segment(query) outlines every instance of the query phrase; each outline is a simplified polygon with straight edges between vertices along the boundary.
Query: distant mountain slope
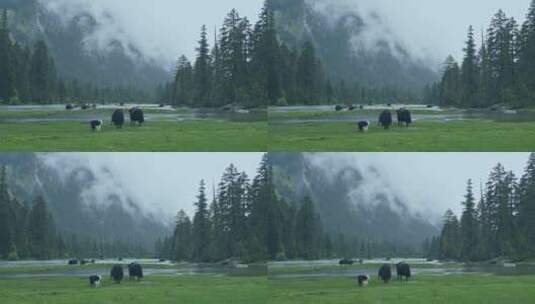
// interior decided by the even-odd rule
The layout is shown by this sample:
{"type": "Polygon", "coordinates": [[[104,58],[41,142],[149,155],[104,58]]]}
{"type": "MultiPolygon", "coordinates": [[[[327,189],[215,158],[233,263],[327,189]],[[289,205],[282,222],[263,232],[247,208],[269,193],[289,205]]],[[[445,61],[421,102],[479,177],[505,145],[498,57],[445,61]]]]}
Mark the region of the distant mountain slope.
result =
{"type": "Polygon", "coordinates": [[[90,82],[104,86],[112,85],[133,86],[146,89],[154,89],[157,84],[168,80],[169,74],[153,62],[147,61],[138,50],[131,45],[124,45],[115,40],[106,47],[106,52],[90,50],[84,46],[85,38],[95,31],[99,25],[98,21],[88,13],[81,13],[75,16],[65,23],[59,15],[46,9],[39,0],[0,0],[0,9],[8,8],[9,12],[11,30],[16,41],[29,45],[38,39],[44,39],[49,46],[61,76],[67,79],[79,79],[82,83],[90,82]]]}
{"type": "Polygon", "coordinates": [[[343,169],[325,168],[314,163],[310,155],[301,154],[271,153],[270,159],[274,167],[275,184],[278,194],[287,201],[300,203],[307,194],[317,205],[326,229],[335,235],[341,232],[347,235],[384,241],[388,241],[395,244],[401,243],[406,245],[419,246],[426,238],[436,235],[437,228],[421,216],[411,212],[406,205],[398,196],[387,189],[371,189],[369,179],[380,180],[380,175],[366,176],[361,172],[349,166],[343,169]]]}
{"type": "Polygon", "coordinates": [[[333,9],[321,1],[311,0],[272,0],[277,21],[280,39],[292,47],[299,47],[306,41],[312,41],[316,46],[329,75],[336,80],[344,80],[348,85],[354,82],[371,87],[391,86],[406,89],[419,90],[438,77],[437,73],[422,62],[414,57],[399,43],[394,41],[378,15],[364,17],[349,10],[333,9]],[[325,4],[324,11],[315,9],[316,3],[325,4]]]}
{"type": "MultiPolygon", "coordinates": [[[[146,249],[151,249],[156,239],[167,233],[167,228],[162,224],[163,220],[155,218],[151,215],[140,209],[138,205],[118,188],[116,192],[104,191],[99,192],[95,172],[81,164],[76,164],[74,169],[61,172],[57,166],[52,166],[45,161],[46,156],[40,156],[33,154],[0,154],[0,166],[6,165],[8,169],[8,181],[10,189],[16,197],[26,203],[33,202],[36,196],[42,195],[49,207],[60,231],[67,236],[74,233],[83,238],[88,237],[111,241],[119,240],[142,244],[146,249]],[[106,194],[102,198],[100,194],[106,194]]],[[[110,181],[113,181],[113,174],[109,172],[110,181]]]]}

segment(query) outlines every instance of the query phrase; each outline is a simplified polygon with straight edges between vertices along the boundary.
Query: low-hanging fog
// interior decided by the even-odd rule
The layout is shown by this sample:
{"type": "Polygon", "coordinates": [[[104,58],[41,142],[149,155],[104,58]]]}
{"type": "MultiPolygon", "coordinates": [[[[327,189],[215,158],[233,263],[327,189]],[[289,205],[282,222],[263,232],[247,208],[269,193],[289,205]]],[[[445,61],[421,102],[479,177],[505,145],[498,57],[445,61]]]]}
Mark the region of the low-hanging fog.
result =
{"type": "MultiPolygon", "coordinates": [[[[49,9],[56,12],[66,20],[82,13],[90,14],[96,19],[99,25],[96,31],[86,38],[87,47],[105,51],[111,40],[118,40],[124,45],[133,45],[143,53],[147,59],[153,60],[165,68],[171,69],[179,55],[185,54],[192,59],[198,38],[200,25],[206,24],[212,37],[214,28],[219,28],[223,19],[229,10],[235,8],[254,23],[264,0],[207,0],[201,1],[179,0],[158,0],[152,1],[134,0],[39,0],[49,9]]],[[[441,1],[415,0],[305,0],[333,19],[348,11],[358,12],[370,25],[367,32],[359,38],[366,47],[373,48],[377,39],[383,39],[393,43],[400,43],[416,57],[430,63],[436,67],[451,53],[460,59],[468,25],[472,24],[478,33],[489,26],[490,17],[501,7],[508,15],[523,21],[531,0],[479,0],[465,1],[461,0],[441,1]],[[373,18],[374,14],[380,18],[380,22],[373,18]]]]}
{"type": "MultiPolygon", "coordinates": [[[[89,203],[105,204],[110,194],[118,195],[124,203],[130,199],[144,211],[170,219],[179,209],[183,209],[192,216],[200,180],[204,179],[207,184],[207,195],[211,199],[213,185],[217,185],[224,170],[231,162],[253,179],[262,156],[262,153],[173,153],[169,154],[153,153],[129,154],[99,153],[69,153],[65,154],[40,154],[46,165],[59,170],[64,179],[79,167],[90,169],[97,181],[86,188],[82,196],[89,203]]],[[[356,169],[364,175],[364,181],[359,184],[359,190],[355,192],[354,203],[372,204],[377,194],[400,198],[412,213],[425,217],[437,224],[446,209],[452,209],[459,214],[468,179],[473,179],[475,194],[479,199],[479,185],[486,182],[491,169],[499,162],[520,177],[530,155],[523,153],[318,153],[305,155],[315,166],[319,166],[330,176],[349,166],[356,169]]]]}
{"type": "Polygon", "coordinates": [[[200,181],[204,178],[207,188],[207,194],[210,200],[212,196],[212,186],[218,184],[225,169],[232,163],[241,171],[246,172],[250,178],[254,177],[257,168],[261,160],[262,154],[258,153],[123,153],[57,153],[39,155],[46,165],[54,168],[61,173],[62,178],[66,178],[71,173],[81,167],[88,169],[95,175],[96,181],[85,189],[82,198],[89,204],[106,204],[109,195],[116,195],[124,202],[130,199],[144,211],[156,215],[169,219],[179,210],[184,209],[189,215],[193,214],[200,181]]]}
{"type": "Polygon", "coordinates": [[[473,25],[478,37],[480,32],[489,26],[491,17],[500,9],[504,10],[507,15],[522,23],[532,0],[474,0],[470,1],[456,0],[445,1],[411,0],[307,0],[307,2],[333,20],[350,11],[357,12],[369,26],[367,31],[358,37],[365,48],[373,49],[378,40],[386,40],[390,45],[400,44],[417,58],[438,66],[450,53],[460,60],[468,26],[473,25]]]}
{"type": "Polygon", "coordinates": [[[167,69],[174,68],[174,63],[179,56],[185,54],[192,60],[200,33],[200,27],[204,24],[209,28],[211,38],[215,28],[219,29],[225,16],[233,8],[237,9],[241,16],[245,16],[255,23],[263,0],[207,0],[201,1],[179,0],[155,0],[151,1],[139,0],[40,0],[46,8],[55,12],[66,22],[81,14],[88,14],[95,18],[98,24],[97,30],[86,37],[86,45],[92,50],[106,51],[111,41],[116,40],[120,42],[125,46],[132,45],[142,52],[146,59],[153,60],[167,69]]]}
{"type": "Polygon", "coordinates": [[[364,175],[364,182],[359,185],[358,196],[354,196],[355,203],[366,204],[372,204],[377,194],[400,198],[412,213],[423,216],[437,225],[446,209],[451,209],[458,214],[462,211],[461,204],[466,192],[466,184],[469,178],[473,180],[476,198],[480,198],[480,184],[485,184],[492,168],[498,163],[500,163],[520,177],[528,160],[529,155],[524,153],[318,153],[306,155],[314,165],[322,167],[329,175],[334,176],[338,172],[347,167],[355,168],[364,175]]]}

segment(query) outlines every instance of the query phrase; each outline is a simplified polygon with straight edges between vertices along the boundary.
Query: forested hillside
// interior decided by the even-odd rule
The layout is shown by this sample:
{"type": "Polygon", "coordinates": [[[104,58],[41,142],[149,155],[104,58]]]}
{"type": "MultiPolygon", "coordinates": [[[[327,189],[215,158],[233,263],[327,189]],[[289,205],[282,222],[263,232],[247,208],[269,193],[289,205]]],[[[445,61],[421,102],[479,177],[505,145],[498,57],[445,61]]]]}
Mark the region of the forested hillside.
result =
{"type": "Polygon", "coordinates": [[[97,180],[94,172],[80,164],[72,172],[64,171],[58,167],[47,164],[42,157],[32,154],[5,154],[0,156],[0,166],[2,170],[2,195],[0,201],[0,223],[7,225],[2,231],[0,247],[2,250],[0,254],[4,257],[15,252],[19,258],[49,258],[70,256],[87,257],[96,257],[103,256],[112,257],[133,255],[142,256],[152,253],[154,240],[166,230],[162,219],[156,219],[144,211],[132,200],[119,195],[121,189],[117,189],[117,194],[110,193],[103,201],[98,201],[95,196],[91,196],[91,190],[97,180]],[[38,238],[47,245],[36,245],[30,238],[32,225],[40,225],[39,231],[44,234],[38,238]],[[26,246],[39,246],[43,252],[34,252],[26,246]]]}
{"type": "Polygon", "coordinates": [[[420,90],[428,83],[437,78],[436,73],[430,67],[413,56],[400,44],[387,43],[386,37],[375,37],[377,44],[364,46],[368,31],[377,32],[370,28],[374,24],[383,22],[377,17],[372,23],[353,11],[346,10],[338,16],[329,15],[328,8],[323,11],[315,9],[315,5],[322,1],[295,0],[297,1],[272,0],[277,23],[277,28],[281,41],[291,49],[300,47],[306,42],[312,42],[323,65],[327,76],[331,77],[332,86],[338,91],[339,99],[356,103],[397,102],[412,102],[419,101],[420,90]]]}
{"type": "Polygon", "coordinates": [[[421,242],[426,238],[434,235],[437,231],[433,225],[421,216],[414,214],[401,199],[387,189],[374,193],[371,197],[363,194],[369,191],[366,179],[382,179],[377,171],[373,176],[365,175],[349,165],[343,170],[338,170],[317,165],[305,154],[289,154],[277,153],[270,154],[274,172],[274,187],[279,198],[287,204],[286,211],[289,215],[293,212],[313,212],[307,209],[312,209],[322,221],[318,222],[329,238],[328,242],[332,243],[333,248],[338,248],[337,256],[364,256],[413,254],[418,252],[421,242]]]}
{"type": "Polygon", "coordinates": [[[13,1],[8,0],[0,0],[0,9],[4,14],[0,28],[0,67],[2,78],[0,82],[0,99],[13,103],[82,101],[87,102],[126,101],[133,99],[148,99],[147,94],[152,94],[157,83],[162,81],[168,77],[168,73],[152,62],[148,62],[132,45],[125,46],[118,43],[107,46],[106,51],[96,51],[85,48],[83,40],[98,27],[98,21],[88,14],[79,14],[66,23],[55,13],[49,10],[38,0],[13,1]],[[38,94],[34,92],[37,86],[42,93],[38,94]],[[9,88],[9,82],[14,82],[9,88]]]}

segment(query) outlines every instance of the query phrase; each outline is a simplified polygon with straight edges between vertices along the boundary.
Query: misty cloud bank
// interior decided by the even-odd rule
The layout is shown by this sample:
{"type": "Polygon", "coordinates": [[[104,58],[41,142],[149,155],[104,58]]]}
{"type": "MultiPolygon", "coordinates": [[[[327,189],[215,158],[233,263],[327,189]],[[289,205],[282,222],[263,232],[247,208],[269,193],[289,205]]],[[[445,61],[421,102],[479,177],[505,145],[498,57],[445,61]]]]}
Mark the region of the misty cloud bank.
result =
{"type": "MultiPolygon", "coordinates": [[[[487,28],[491,18],[498,9],[503,9],[508,15],[523,21],[531,0],[476,0],[472,1],[454,0],[448,1],[406,0],[402,1],[392,0],[305,0],[318,12],[328,16],[333,24],[349,12],[355,13],[361,17],[366,25],[365,31],[355,36],[353,43],[356,49],[364,48],[369,51],[377,50],[377,42],[386,42],[395,55],[397,44],[407,50],[413,58],[430,63],[437,67],[450,53],[460,59],[468,26],[472,24],[477,32],[487,28]]],[[[404,56],[398,52],[397,56],[404,56]]]]}
{"type": "Polygon", "coordinates": [[[156,153],[123,153],[119,154],[111,153],[55,153],[38,155],[46,165],[54,169],[59,173],[60,179],[72,178],[72,172],[79,172],[73,177],[86,182],[88,173],[96,178],[93,183],[88,184],[81,194],[82,202],[88,206],[93,205],[105,207],[115,202],[119,202],[125,210],[133,211],[133,208],[139,208],[144,212],[163,219],[171,219],[180,209],[184,209],[188,214],[193,214],[200,179],[205,179],[211,197],[212,185],[217,184],[225,168],[232,163],[253,178],[263,154],[255,153],[192,153],[166,154],[156,153]]]}
{"type": "Polygon", "coordinates": [[[192,60],[201,27],[205,23],[213,35],[213,29],[220,27],[225,16],[232,8],[236,8],[242,16],[246,16],[254,22],[262,5],[263,0],[228,0],[224,1],[214,0],[195,1],[185,0],[160,0],[154,1],[134,0],[39,0],[46,8],[61,17],[64,24],[71,22],[73,18],[82,16],[77,23],[90,26],[92,17],[96,22],[95,28],[87,32],[84,41],[86,50],[90,52],[107,52],[113,49],[113,44],[120,44],[130,56],[139,60],[139,54],[133,50],[139,50],[142,57],[148,61],[153,61],[167,69],[174,69],[174,63],[180,55],[185,54],[192,60]]]}
{"type": "MultiPolygon", "coordinates": [[[[511,170],[520,177],[530,155],[523,153],[403,153],[320,153],[306,155],[313,164],[322,168],[327,174],[333,178],[340,172],[349,167],[357,170],[365,177],[361,183],[355,185],[355,190],[350,193],[350,197],[355,204],[362,204],[372,206],[381,202],[378,197],[385,195],[389,202],[394,203],[398,198],[407,206],[412,214],[424,217],[437,224],[446,210],[451,209],[460,215],[461,209],[460,203],[464,200],[467,179],[473,179],[476,197],[480,197],[479,184],[485,183],[492,168],[499,162],[503,164],[507,170],[511,170]]],[[[391,204],[392,209],[396,211],[397,205],[391,204]]]]}

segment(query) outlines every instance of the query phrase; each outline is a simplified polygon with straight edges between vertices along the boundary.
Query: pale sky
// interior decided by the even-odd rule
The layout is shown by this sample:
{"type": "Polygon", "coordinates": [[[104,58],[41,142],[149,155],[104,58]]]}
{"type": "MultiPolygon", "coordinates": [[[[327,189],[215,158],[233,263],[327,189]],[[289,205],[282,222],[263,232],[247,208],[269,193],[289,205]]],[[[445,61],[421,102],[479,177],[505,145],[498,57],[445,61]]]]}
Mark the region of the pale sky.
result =
{"type": "MultiPolygon", "coordinates": [[[[513,171],[518,178],[522,175],[529,157],[528,153],[319,153],[312,156],[324,158],[325,167],[331,170],[338,170],[343,167],[352,166],[363,172],[375,168],[380,172],[381,180],[369,180],[364,183],[376,191],[391,192],[400,197],[413,211],[427,216],[434,221],[438,221],[447,209],[453,209],[459,216],[462,209],[460,204],[464,199],[467,181],[472,178],[476,197],[480,197],[480,183],[485,184],[492,168],[498,163],[502,163],[507,171],[513,171]]],[[[369,177],[374,174],[364,174],[369,177]]]]}
{"type": "MultiPolygon", "coordinates": [[[[235,8],[254,23],[264,0],[204,0],[200,1],[180,0],[41,0],[48,8],[57,12],[62,16],[69,18],[82,12],[88,12],[98,20],[101,26],[96,33],[87,39],[88,45],[103,50],[111,39],[117,39],[125,43],[132,43],[148,57],[155,60],[167,69],[173,67],[175,61],[182,53],[193,59],[201,25],[206,24],[212,38],[214,27],[220,27],[224,18],[230,9],[235,8]]],[[[520,21],[524,20],[531,0],[396,0],[307,0],[310,4],[333,5],[340,11],[355,10],[365,17],[376,12],[387,24],[385,28],[373,26],[373,33],[383,31],[387,39],[398,39],[418,57],[437,65],[450,53],[460,58],[468,26],[472,24],[478,33],[488,27],[492,15],[501,7],[509,16],[513,16],[520,21]]]]}
{"type": "Polygon", "coordinates": [[[52,154],[42,154],[48,164],[68,173],[77,168],[81,164],[89,168],[96,174],[97,182],[89,191],[98,192],[96,197],[105,198],[110,193],[133,199],[141,207],[150,212],[172,216],[182,208],[191,215],[193,212],[200,181],[204,179],[207,185],[208,197],[212,199],[212,185],[217,186],[224,171],[232,162],[240,172],[245,171],[251,180],[255,175],[263,154],[259,153],[54,153],[52,154]],[[107,174],[108,170],[112,174],[107,174]]]}
{"type": "MultiPolygon", "coordinates": [[[[50,165],[69,173],[82,163],[96,173],[98,181],[89,191],[98,192],[97,197],[106,197],[111,193],[117,194],[121,197],[129,197],[146,210],[171,217],[182,208],[192,215],[200,180],[204,179],[207,183],[209,197],[211,198],[212,185],[218,183],[225,168],[231,163],[235,164],[240,171],[245,171],[250,178],[254,177],[263,154],[259,153],[58,153],[42,155],[50,165]]],[[[451,208],[459,215],[468,179],[473,179],[476,196],[479,199],[479,185],[486,182],[491,169],[499,162],[520,177],[530,155],[526,153],[317,153],[308,155],[317,159],[316,164],[324,164],[326,170],[337,170],[350,166],[358,168],[368,180],[364,183],[372,196],[373,192],[392,193],[403,199],[412,211],[426,216],[433,221],[438,221],[445,211],[451,208]],[[374,174],[366,174],[372,167],[380,172],[381,180],[373,179],[374,174]]]]}
{"type": "Polygon", "coordinates": [[[446,1],[440,0],[306,0],[311,3],[321,3],[322,7],[326,5],[333,5],[342,11],[355,10],[365,18],[373,13],[377,13],[382,20],[386,20],[388,28],[392,33],[386,33],[387,37],[391,34],[402,41],[404,45],[418,56],[436,62],[442,62],[447,55],[451,54],[458,58],[462,57],[462,51],[466,38],[468,26],[472,24],[479,37],[482,30],[488,28],[491,18],[499,9],[503,9],[508,16],[513,17],[521,23],[525,19],[531,0],[450,0],[446,1]]]}

